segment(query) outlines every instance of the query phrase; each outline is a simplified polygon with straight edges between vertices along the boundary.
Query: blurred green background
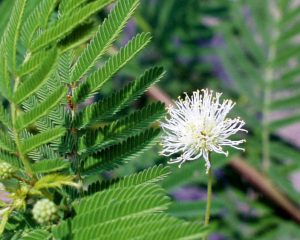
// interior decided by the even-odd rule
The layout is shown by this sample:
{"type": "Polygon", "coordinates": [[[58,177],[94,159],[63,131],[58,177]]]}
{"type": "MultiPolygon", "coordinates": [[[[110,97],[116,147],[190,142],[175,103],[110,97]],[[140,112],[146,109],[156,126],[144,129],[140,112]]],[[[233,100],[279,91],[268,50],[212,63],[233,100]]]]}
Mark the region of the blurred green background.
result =
{"type": "MultiPolygon", "coordinates": [[[[190,93],[196,89],[207,88],[222,92],[224,96],[235,100],[237,104],[233,116],[239,116],[246,121],[248,131],[244,154],[233,150],[228,159],[218,155],[213,156],[214,181],[213,190],[213,215],[214,231],[210,240],[226,239],[289,240],[300,239],[300,124],[300,68],[299,64],[300,50],[300,2],[295,0],[247,0],[143,0],[138,13],[126,28],[120,45],[128,41],[136,32],[149,31],[153,34],[152,44],[111,83],[107,90],[119,88],[132,76],[143,71],[149,65],[163,65],[168,72],[156,89],[151,89],[148,97],[144,97],[135,107],[139,107],[154,99],[167,102],[169,98],[176,98],[185,92],[190,93]]],[[[169,212],[176,216],[191,220],[202,221],[204,216],[206,191],[206,177],[203,160],[187,163],[180,169],[176,166],[171,165],[172,173],[164,182],[164,186],[175,201],[169,212]]],[[[114,176],[123,176],[160,163],[166,164],[168,159],[159,156],[160,147],[157,145],[133,161],[111,173],[114,176]]]]}

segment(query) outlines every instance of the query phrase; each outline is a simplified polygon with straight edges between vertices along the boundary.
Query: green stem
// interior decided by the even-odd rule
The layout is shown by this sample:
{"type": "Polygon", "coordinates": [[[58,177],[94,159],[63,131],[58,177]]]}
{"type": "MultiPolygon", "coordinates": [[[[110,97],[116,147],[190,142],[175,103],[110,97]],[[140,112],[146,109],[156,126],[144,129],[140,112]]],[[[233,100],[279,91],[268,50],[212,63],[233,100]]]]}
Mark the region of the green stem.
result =
{"type": "MultiPolygon", "coordinates": [[[[77,179],[81,184],[83,180],[83,179],[81,175],[81,159],[78,153],[78,140],[79,142],[78,135],[78,128],[75,127],[75,125],[73,126],[75,119],[76,114],[77,106],[74,102],[72,102],[71,111],[71,115],[72,121],[71,125],[72,131],[71,131],[72,136],[74,139],[74,141],[76,144],[72,150],[70,157],[73,163],[74,169],[75,167],[75,171],[77,178],[77,179]]],[[[83,187],[80,187],[79,191],[79,195],[82,197],[84,196],[83,189],[83,187]]],[[[71,96],[75,95],[74,94],[74,88],[76,87],[75,85],[71,85],[71,96]]]]}
{"type": "MultiPolygon", "coordinates": [[[[210,218],[211,206],[212,187],[212,167],[211,165],[208,171],[208,176],[207,193],[207,203],[206,207],[205,218],[204,225],[207,226],[208,226],[210,218]]],[[[204,237],[203,240],[206,240],[207,238],[208,237],[204,237]]],[[[210,157],[209,155],[209,160],[211,164],[211,162],[210,157]]]]}
{"type": "MultiPolygon", "coordinates": [[[[17,107],[15,103],[11,102],[11,110],[12,124],[13,132],[15,137],[15,141],[19,157],[21,160],[27,173],[31,176],[33,176],[33,174],[30,163],[26,156],[22,153],[21,148],[21,142],[20,138],[19,133],[16,129],[17,111],[17,107]]],[[[13,92],[14,93],[15,93],[18,87],[20,80],[18,76],[15,81],[13,92]]]]}
{"type": "MultiPolygon", "coordinates": [[[[269,44],[269,50],[267,56],[266,66],[264,76],[264,95],[263,99],[262,120],[262,161],[262,168],[265,173],[267,173],[269,169],[271,164],[270,149],[270,137],[271,133],[269,127],[269,118],[271,110],[270,109],[270,105],[272,97],[272,83],[274,80],[276,72],[272,64],[276,58],[277,52],[277,41],[280,37],[280,33],[277,28],[273,28],[270,32],[270,38],[271,40],[269,44]]],[[[275,11],[274,14],[271,14],[274,22],[273,23],[276,27],[281,20],[281,16],[280,12],[275,11]]],[[[269,1],[270,8],[272,12],[273,1],[269,1]]]]}
{"type": "MultiPolygon", "coordinates": [[[[269,142],[270,140],[269,121],[268,119],[270,111],[269,107],[271,99],[271,85],[274,75],[274,73],[272,67],[268,66],[266,69],[265,74],[265,87],[263,103],[262,120],[262,127],[263,125],[262,134],[263,151],[262,156],[263,154],[262,163],[262,167],[264,172],[267,172],[270,166],[270,151],[269,142]]],[[[276,51],[274,44],[272,44],[269,50],[268,58],[268,62],[270,63],[274,60],[276,51]]]]}
{"type": "Polygon", "coordinates": [[[13,179],[14,178],[20,181],[21,182],[23,182],[31,186],[35,185],[34,184],[34,182],[31,182],[27,180],[16,175],[13,175],[13,179]]]}

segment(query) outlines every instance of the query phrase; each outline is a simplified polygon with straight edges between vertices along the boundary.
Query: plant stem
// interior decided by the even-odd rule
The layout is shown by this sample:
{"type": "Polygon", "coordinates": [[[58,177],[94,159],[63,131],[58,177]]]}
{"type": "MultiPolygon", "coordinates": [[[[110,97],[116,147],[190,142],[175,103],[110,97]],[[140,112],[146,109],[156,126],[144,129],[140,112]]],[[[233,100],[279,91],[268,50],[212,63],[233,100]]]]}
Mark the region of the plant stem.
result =
{"type": "MultiPolygon", "coordinates": [[[[271,164],[270,155],[270,137],[271,133],[269,127],[269,116],[271,111],[270,106],[272,95],[272,83],[274,80],[276,72],[272,64],[276,58],[277,52],[277,45],[276,43],[279,37],[280,33],[276,27],[270,30],[270,38],[271,40],[269,44],[269,48],[267,56],[266,66],[264,76],[264,94],[263,98],[262,119],[262,159],[262,169],[266,174],[269,169],[271,164]]],[[[280,22],[281,18],[281,14],[277,11],[270,7],[274,23],[274,26],[277,26],[278,22],[280,22]]],[[[269,5],[272,6],[273,2],[269,0],[269,5]]]]}
{"type": "Polygon", "coordinates": [[[28,184],[29,185],[33,186],[34,184],[34,182],[31,182],[27,180],[16,175],[13,175],[13,177],[21,182],[24,182],[28,184]]]}
{"type": "MultiPolygon", "coordinates": [[[[15,103],[11,102],[11,110],[12,124],[13,132],[15,137],[15,141],[19,157],[21,160],[23,164],[26,171],[29,175],[31,178],[33,175],[33,174],[29,160],[26,157],[22,152],[21,149],[21,143],[19,134],[17,130],[16,129],[17,110],[17,107],[15,103]]],[[[20,80],[20,79],[18,76],[15,81],[13,92],[14,93],[15,93],[18,87],[20,80]]]]}
{"type": "MultiPolygon", "coordinates": [[[[208,226],[210,218],[211,207],[211,203],[212,187],[212,167],[211,165],[208,171],[208,176],[207,193],[207,203],[206,207],[205,218],[204,225],[207,226],[208,226]]],[[[207,238],[208,237],[204,237],[203,240],[206,240],[207,238]]],[[[209,154],[209,160],[211,164],[210,156],[209,154]]]]}
{"type": "MultiPolygon", "coordinates": [[[[270,110],[269,109],[270,102],[271,98],[271,83],[274,76],[274,73],[272,68],[267,66],[265,74],[265,88],[263,101],[262,122],[262,142],[263,146],[262,159],[262,168],[264,172],[267,172],[270,166],[270,148],[269,144],[270,138],[269,124],[268,119],[270,110]]],[[[268,56],[268,61],[271,62],[274,60],[275,54],[275,48],[274,43],[270,48],[268,56]]]]}
{"type": "MultiPolygon", "coordinates": [[[[71,120],[72,118],[71,125],[71,135],[74,140],[75,144],[76,143],[72,150],[71,154],[69,156],[73,164],[74,169],[76,174],[77,180],[81,183],[82,183],[81,168],[81,159],[78,153],[78,128],[74,125],[73,125],[75,120],[76,114],[77,106],[73,101],[72,97],[74,94],[74,90],[76,87],[75,83],[70,86],[71,94],[71,99],[69,103],[69,107],[71,111],[71,120]]],[[[78,188],[79,194],[82,198],[84,196],[83,191],[83,187],[82,188],[81,186],[79,190],[78,188]]]]}

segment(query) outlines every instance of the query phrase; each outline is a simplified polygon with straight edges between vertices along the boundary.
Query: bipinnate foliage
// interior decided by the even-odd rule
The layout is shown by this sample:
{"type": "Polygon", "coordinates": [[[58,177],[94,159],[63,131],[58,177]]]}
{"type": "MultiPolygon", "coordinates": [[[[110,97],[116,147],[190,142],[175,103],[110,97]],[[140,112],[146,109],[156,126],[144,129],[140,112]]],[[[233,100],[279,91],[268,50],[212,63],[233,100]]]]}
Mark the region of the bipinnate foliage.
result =
{"type": "Polygon", "coordinates": [[[184,221],[173,218],[161,212],[166,209],[170,202],[169,198],[165,194],[164,189],[156,183],[168,174],[168,169],[158,166],[130,176],[116,182],[112,182],[108,189],[105,185],[92,185],[88,192],[92,192],[96,189],[101,191],[96,193],[89,197],[82,198],[81,201],[74,204],[76,215],[71,221],[65,221],[59,226],[53,229],[54,236],[59,239],[131,239],[135,238],[140,239],[180,239],[184,238],[197,239],[204,235],[206,231],[205,228],[199,228],[199,224],[191,224],[184,221]]]}
{"type": "Polygon", "coordinates": [[[294,202],[299,202],[299,192],[297,192],[290,179],[293,173],[300,168],[299,159],[300,155],[298,150],[282,141],[279,134],[287,126],[299,122],[300,118],[300,113],[298,108],[300,96],[299,85],[300,68],[298,55],[299,49],[299,19],[300,7],[299,3],[287,0],[271,1],[248,1],[238,0],[233,4],[229,4],[230,21],[220,24],[218,30],[224,41],[222,48],[218,48],[217,52],[232,84],[229,90],[239,97],[239,103],[235,108],[251,129],[251,133],[247,140],[247,160],[259,169],[265,172],[272,182],[294,202]]]}
{"type": "MultiPolygon", "coordinates": [[[[1,22],[0,27],[1,37],[0,48],[2,56],[0,62],[0,162],[4,163],[10,174],[2,174],[6,178],[1,180],[5,191],[10,194],[6,200],[0,198],[1,214],[0,231],[1,239],[176,239],[196,239],[207,234],[207,230],[196,224],[188,223],[169,216],[164,213],[170,202],[163,188],[157,183],[168,175],[168,169],[158,166],[126,178],[107,182],[101,182],[101,173],[126,162],[135,157],[153,144],[160,132],[154,123],[165,114],[165,106],[160,103],[154,103],[134,111],[126,116],[121,115],[130,105],[162,77],[165,71],[159,67],[153,67],[118,91],[97,100],[89,101],[93,96],[98,94],[106,83],[147,45],[151,38],[149,33],[141,33],[134,37],[113,56],[108,56],[108,52],[139,4],[139,0],[119,0],[99,27],[95,27],[96,22],[93,16],[114,1],[108,0],[39,0],[4,0],[0,6],[1,22]],[[35,204],[42,199],[41,203],[57,207],[57,216],[49,216],[41,225],[35,221],[31,212],[35,204]]],[[[42,217],[44,213],[36,213],[42,217]]]]}
{"type": "Polygon", "coordinates": [[[247,2],[239,0],[234,4],[230,4],[230,18],[233,21],[222,23],[218,29],[225,42],[223,47],[218,49],[218,53],[225,69],[233,83],[233,90],[244,98],[236,109],[239,109],[239,113],[253,130],[262,143],[265,150],[263,157],[268,169],[272,152],[278,152],[273,150],[273,142],[271,142],[271,136],[277,133],[277,131],[284,127],[300,121],[300,112],[293,109],[298,106],[300,93],[298,88],[299,66],[297,53],[299,48],[296,38],[300,32],[297,24],[298,20],[297,16],[300,8],[293,8],[291,1],[282,0],[273,2],[266,1],[263,3],[256,1],[247,2]]]}

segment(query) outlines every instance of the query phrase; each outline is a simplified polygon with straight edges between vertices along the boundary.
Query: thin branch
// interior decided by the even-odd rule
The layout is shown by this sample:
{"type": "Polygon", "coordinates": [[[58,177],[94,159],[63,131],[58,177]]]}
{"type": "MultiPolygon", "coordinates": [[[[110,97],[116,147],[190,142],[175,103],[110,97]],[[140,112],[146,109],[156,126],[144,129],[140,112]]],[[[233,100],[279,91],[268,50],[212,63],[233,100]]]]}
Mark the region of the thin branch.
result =
{"type": "Polygon", "coordinates": [[[271,181],[246,162],[245,159],[239,158],[235,158],[230,162],[230,166],[233,168],[246,178],[248,181],[250,183],[258,189],[267,197],[288,213],[296,222],[300,223],[300,210],[283,194],[275,187],[271,181]]]}

